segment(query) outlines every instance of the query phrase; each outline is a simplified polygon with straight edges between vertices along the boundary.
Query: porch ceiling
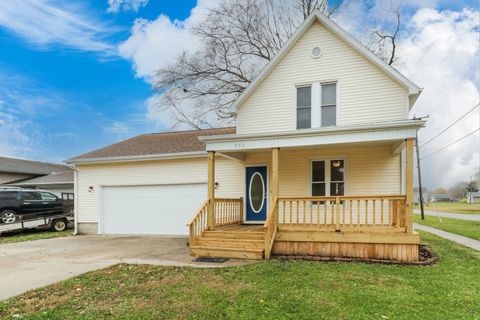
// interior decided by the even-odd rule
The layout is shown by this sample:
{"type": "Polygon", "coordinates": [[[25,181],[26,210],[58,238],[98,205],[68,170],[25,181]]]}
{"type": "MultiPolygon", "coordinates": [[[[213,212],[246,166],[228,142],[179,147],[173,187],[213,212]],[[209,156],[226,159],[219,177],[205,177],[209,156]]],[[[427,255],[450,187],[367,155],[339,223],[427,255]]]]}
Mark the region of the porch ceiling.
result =
{"type": "Polygon", "coordinates": [[[280,148],[318,146],[324,146],[342,144],[378,142],[383,142],[392,143],[392,152],[397,152],[403,148],[402,142],[408,138],[414,138],[417,130],[423,126],[426,121],[414,120],[399,121],[350,126],[340,126],[325,128],[300,130],[270,133],[248,134],[237,134],[203,137],[198,138],[205,142],[207,151],[230,152],[236,153],[249,150],[253,150],[275,148],[280,148]]]}

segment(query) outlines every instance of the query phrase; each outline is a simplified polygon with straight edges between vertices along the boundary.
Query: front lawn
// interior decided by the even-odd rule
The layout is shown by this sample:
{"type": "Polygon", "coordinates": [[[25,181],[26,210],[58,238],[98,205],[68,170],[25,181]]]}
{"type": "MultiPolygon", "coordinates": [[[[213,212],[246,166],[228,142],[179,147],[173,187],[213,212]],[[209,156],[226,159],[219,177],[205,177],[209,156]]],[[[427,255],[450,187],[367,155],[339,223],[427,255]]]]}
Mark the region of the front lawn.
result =
{"type": "Polygon", "coordinates": [[[425,267],[351,263],[332,263],[301,261],[282,262],[271,261],[239,267],[207,269],[168,267],[123,264],[90,273],[13,298],[0,304],[0,318],[11,319],[244,319],[469,319],[478,319],[480,315],[480,253],[426,233],[422,233],[423,240],[432,246],[443,258],[438,264],[425,267]]]}
{"type": "Polygon", "coordinates": [[[0,235],[0,244],[19,242],[25,241],[45,239],[54,238],[60,237],[71,236],[74,230],[69,229],[60,232],[40,230],[35,230],[27,230],[21,233],[7,233],[0,235]]]}
{"type": "MultiPolygon", "coordinates": [[[[437,203],[424,203],[424,209],[430,211],[450,212],[452,213],[475,214],[480,214],[480,204],[472,204],[457,202],[441,202],[437,203]]],[[[417,203],[414,207],[416,209],[420,209],[420,207],[417,203]]]]}
{"type": "Polygon", "coordinates": [[[429,216],[425,215],[425,220],[421,220],[421,217],[418,215],[414,215],[414,221],[418,223],[440,229],[449,232],[457,234],[474,239],[480,240],[480,222],[448,218],[441,218],[433,216],[429,216]]]}

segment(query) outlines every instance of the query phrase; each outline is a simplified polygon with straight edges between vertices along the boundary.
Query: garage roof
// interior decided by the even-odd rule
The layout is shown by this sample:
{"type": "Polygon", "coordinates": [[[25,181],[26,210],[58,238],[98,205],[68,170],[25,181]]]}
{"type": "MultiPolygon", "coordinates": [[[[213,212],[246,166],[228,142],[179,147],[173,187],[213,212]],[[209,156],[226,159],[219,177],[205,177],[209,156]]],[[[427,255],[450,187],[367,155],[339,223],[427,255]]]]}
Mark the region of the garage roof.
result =
{"type": "Polygon", "coordinates": [[[165,132],[161,133],[143,134],[120,142],[67,160],[65,161],[69,163],[90,162],[94,160],[106,160],[119,158],[119,160],[130,157],[133,158],[138,158],[145,156],[176,154],[206,151],[205,143],[197,139],[201,136],[233,134],[237,131],[235,127],[222,128],[184,131],[165,132]]]}

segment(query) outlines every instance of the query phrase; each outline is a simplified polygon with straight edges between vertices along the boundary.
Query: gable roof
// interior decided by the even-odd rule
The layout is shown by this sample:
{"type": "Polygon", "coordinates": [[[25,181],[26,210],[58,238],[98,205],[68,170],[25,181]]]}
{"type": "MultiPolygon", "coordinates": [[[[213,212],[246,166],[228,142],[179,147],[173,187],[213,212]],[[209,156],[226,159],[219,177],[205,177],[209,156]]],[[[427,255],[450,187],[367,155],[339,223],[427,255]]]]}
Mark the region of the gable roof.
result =
{"type": "Polygon", "coordinates": [[[19,173],[23,173],[37,175],[45,175],[57,171],[55,172],[70,170],[66,165],[51,163],[28,160],[13,158],[4,157],[0,157],[0,172],[19,173]]]}
{"type": "Polygon", "coordinates": [[[147,134],[143,134],[120,142],[79,156],[66,160],[67,163],[71,163],[92,162],[106,160],[121,160],[145,158],[151,158],[168,155],[175,155],[198,152],[205,152],[206,148],[205,144],[197,138],[203,136],[233,134],[237,131],[235,127],[223,128],[170,132],[147,134]]]}
{"type": "Polygon", "coordinates": [[[236,100],[232,106],[233,111],[237,113],[243,103],[256,89],[297,42],[313,23],[317,21],[319,22],[330,31],[345,42],[355,50],[362,56],[378,67],[388,75],[407,89],[410,97],[410,109],[412,107],[422,90],[422,89],[380,58],[361,43],[324,14],[318,10],[315,10],[303,21],[301,25],[267,65],[263,69],[260,73],[249,85],[236,100]]]}

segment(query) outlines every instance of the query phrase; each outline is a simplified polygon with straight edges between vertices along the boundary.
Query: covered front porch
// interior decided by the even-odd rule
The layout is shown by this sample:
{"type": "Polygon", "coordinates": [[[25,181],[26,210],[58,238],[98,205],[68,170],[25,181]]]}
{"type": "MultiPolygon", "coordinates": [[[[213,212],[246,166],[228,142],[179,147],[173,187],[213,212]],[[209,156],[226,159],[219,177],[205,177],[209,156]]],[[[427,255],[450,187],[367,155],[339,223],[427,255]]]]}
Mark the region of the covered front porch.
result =
{"type": "MultiPolygon", "coordinates": [[[[293,255],[314,255],[412,261],[418,260],[419,235],[412,230],[413,163],[413,137],[416,131],[412,130],[390,138],[375,139],[376,135],[370,133],[370,138],[362,141],[345,140],[341,142],[292,145],[282,144],[282,139],[277,136],[272,147],[259,146],[251,147],[249,140],[239,141],[238,136],[220,137],[207,143],[208,157],[208,198],[189,223],[190,233],[190,251],[193,256],[228,257],[258,259],[269,259],[272,254],[293,255]],[[219,181],[219,176],[225,176],[222,172],[216,175],[216,169],[225,170],[225,158],[232,163],[231,171],[241,178],[219,181]]],[[[331,133],[326,138],[333,138],[331,133]]]]}

